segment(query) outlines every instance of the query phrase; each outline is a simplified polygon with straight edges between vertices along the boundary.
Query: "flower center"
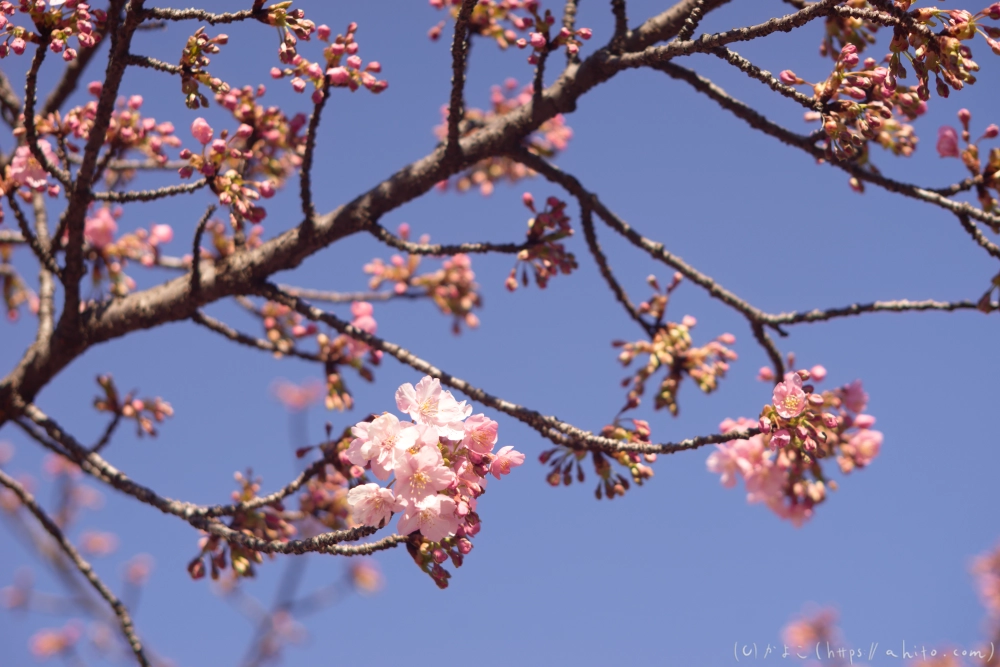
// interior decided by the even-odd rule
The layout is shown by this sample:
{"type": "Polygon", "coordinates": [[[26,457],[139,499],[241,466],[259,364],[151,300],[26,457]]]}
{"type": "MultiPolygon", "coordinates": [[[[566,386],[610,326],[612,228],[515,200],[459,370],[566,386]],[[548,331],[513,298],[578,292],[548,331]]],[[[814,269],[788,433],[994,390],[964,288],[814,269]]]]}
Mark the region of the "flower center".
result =
{"type": "Polygon", "coordinates": [[[425,473],[421,471],[417,471],[411,478],[411,488],[417,493],[421,492],[430,480],[429,476],[425,473]]]}

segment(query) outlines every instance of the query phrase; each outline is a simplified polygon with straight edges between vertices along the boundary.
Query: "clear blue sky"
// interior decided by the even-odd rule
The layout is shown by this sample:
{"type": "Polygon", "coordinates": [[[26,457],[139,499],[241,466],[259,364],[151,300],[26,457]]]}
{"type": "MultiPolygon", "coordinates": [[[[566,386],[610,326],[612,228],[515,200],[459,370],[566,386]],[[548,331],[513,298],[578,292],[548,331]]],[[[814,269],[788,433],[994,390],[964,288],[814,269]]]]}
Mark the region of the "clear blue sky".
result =
{"type": "MultiPolygon", "coordinates": [[[[536,455],[549,446],[535,432],[499,415],[501,444],[512,444],[529,456],[525,465],[491,487],[479,506],[484,528],[448,591],[438,591],[401,548],[376,556],[387,582],[380,595],[349,599],[305,620],[310,639],[287,652],[287,665],[403,661],[414,666],[468,657],[479,665],[538,664],[720,665],[733,663],[734,643],[779,644],[779,629],[808,603],[836,605],[850,644],[973,646],[982,636],[983,616],[968,570],[969,558],[995,545],[1000,533],[995,506],[998,317],[968,313],[883,314],[795,328],[780,344],[806,367],[822,363],[829,371],[828,387],[862,378],[886,442],[872,467],[850,477],[804,528],[796,530],[704,470],[709,449],[659,458],[652,482],[611,502],[594,500],[592,481],[566,488],[549,488],[536,455]]],[[[776,312],[897,298],[978,299],[997,268],[948,213],[870,188],[863,197],[849,192],[845,175],[750,129],[683,85],[654,72],[629,71],[590,92],[568,120],[576,135],[559,162],[626,220],[755,305],[776,312]]],[[[273,378],[319,378],[318,368],[231,345],[194,324],[180,323],[95,347],[38,396],[40,406],[88,442],[104,427],[90,407],[96,373],[112,372],[121,387],[164,396],[177,412],[157,440],[139,440],[125,427],[105,456],[133,478],[171,497],[207,504],[228,500],[234,471],[252,467],[273,490],[295,475],[289,417],[268,391],[273,378]]],[[[503,289],[510,257],[473,257],[485,301],[480,329],[456,337],[430,302],[375,305],[380,334],[493,393],[595,431],[611,419],[624,399],[613,340],[640,336],[600,279],[579,233],[568,243],[582,263],[577,274],[510,294],[503,289]]],[[[356,20],[363,59],[379,59],[390,88],[382,95],[337,93],[326,110],[314,181],[319,210],[330,210],[431,149],[451,76],[447,43],[431,43],[424,33],[442,17],[425,2],[329,3],[296,2],[337,33],[356,20]]],[[[120,564],[138,552],[155,554],[157,565],[136,613],[137,629],[154,650],[181,665],[236,664],[254,628],[184,567],[197,550],[192,527],[109,490],[102,510],[87,514],[79,528],[116,531],[122,542],[116,555],[95,561],[98,572],[118,588],[120,564]]],[[[740,357],[717,393],[707,398],[683,386],[680,418],[643,409],[659,442],[714,432],[724,417],[756,416],[771,390],[754,379],[766,359],[742,319],[688,283],[675,294],[670,317],[697,316],[696,342],[732,331],[740,357]]],[[[439,242],[519,240],[525,228],[524,190],[540,199],[560,191],[540,180],[498,188],[493,197],[432,193],[383,219],[390,229],[404,221],[439,242]]],[[[874,154],[883,171],[936,188],[963,178],[958,160],[942,161],[933,149],[937,127],[967,105],[978,129],[993,121],[1000,63],[979,39],[973,49],[983,69],[978,85],[934,106],[916,125],[922,141],[910,161],[874,154]]],[[[308,101],[266,75],[277,60],[274,32],[255,25],[225,27],[232,40],[211,67],[232,84],[267,82],[273,101],[304,111],[308,101]]],[[[359,236],[320,252],[282,281],[315,288],[363,289],[362,264],[391,252],[359,236]]],[[[830,66],[816,54],[822,25],[737,48],[763,68],[818,79],[830,66]]],[[[393,410],[393,391],[420,375],[386,358],[372,386],[349,377],[358,408],[352,413],[308,413],[309,441],[321,439],[324,420],[341,429],[372,411],[393,410]]],[[[700,55],[687,62],[775,120],[802,130],[801,110],[723,63],[700,55]]],[[[486,107],[491,84],[532,75],[525,53],[476,42],[467,85],[470,106],[486,107]]],[[[175,123],[184,138],[196,113],[184,108],[179,82],[161,73],[130,70],[122,91],[146,96],[145,112],[175,123]]],[[[209,194],[127,208],[122,229],[168,221],[178,234],[169,250],[182,254],[209,194]]],[[[635,299],[646,298],[645,275],[672,273],[598,226],[606,251],[635,299]]],[[[40,627],[62,625],[62,618],[0,614],[0,665],[33,664],[25,642],[40,627]]],[[[771,0],[734,3],[707,17],[702,30],[723,30],[788,12],[789,5],[771,0]]],[[[193,22],[165,34],[143,33],[134,50],[175,63],[193,22]]],[[[0,368],[9,369],[33,336],[31,319],[0,328],[0,368]]],[[[582,1],[578,24],[595,30],[584,56],[608,39],[612,21],[606,2],[582,1]]],[[[302,590],[309,591],[342,577],[343,560],[310,555],[302,590]]],[[[38,450],[8,427],[0,436],[18,445],[9,469],[41,476],[38,450]]],[[[6,533],[0,533],[0,585],[7,585],[29,555],[6,533]]],[[[246,590],[269,605],[285,564],[267,561],[246,590]]],[[[274,234],[297,219],[294,192],[270,203],[266,231],[274,234]]],[[[633,26],[666,4],[631,0],[628,9],[633,26]]],[[[220,305],[209,311],[247,329],[236,308],[220,305]]],[[[56,580],[40,572],[39,589],[59,593],[56,580]]],[[[212,10],[239,9],[248,2],[215,0],[212,10]]],[[[3,67],[14,76],[27,61],[6,59],[3,67]]],[[[39,498],[50,503],[54,492],[42,480],[39,498]]],[[[214,123],[224,118],[215,107],[205,115],[214,123]]],[[[46,62],[46,81],[62,66],[46,62]]],[[[104,664],[85,651],[86,665],[104,664]]],[[[901,663],[882,656],[873,665],[901,663]]]]}

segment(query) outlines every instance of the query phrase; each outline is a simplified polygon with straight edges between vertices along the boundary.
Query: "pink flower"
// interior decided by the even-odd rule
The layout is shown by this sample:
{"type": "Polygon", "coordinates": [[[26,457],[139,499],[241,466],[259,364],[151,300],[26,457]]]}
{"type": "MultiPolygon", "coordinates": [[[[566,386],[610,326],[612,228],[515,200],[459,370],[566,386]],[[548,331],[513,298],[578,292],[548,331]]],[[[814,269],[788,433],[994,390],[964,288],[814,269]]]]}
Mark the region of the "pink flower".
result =
{"type": "Polygon", "coordinates": [[[956,130],[950,126],[942,126],[939,128],[938,141],[936,147],[938,152],[941,157],[959,157],[958,140],[956,130]]]}
{"type": "Polygon", "coordinates": [[[541,49],[545,47],[547,42],[545,35],[539,32],[534,32],[529,35],[529,42],[533,48],[537,49],[541,49]]]}
{"type": "Polygon", "coordinates": [[[499,450],[495,458],[490,466],[490,471],[498,480],[503,475],[509,474],[512,467],[520,466],[525,461],[525,454],[513,450],[513,446],[505,446],[499,450]]]}
{"type": "Polygon", "coordinates": [[[346,68],[341,66],[340,66],[326,70],[329,78],[331,85],[336,86],[343,86],[348,85],[351,80],[350,74],[346,68]]]}
{"type": "Polygon", "coordinates": [[[806,406],[806,395],[802,387],[802,379],[797,373],[789,373],[783,382],[776,385],[773,394],[773,404],[778,414],[785,419],[790,419],[799,416],[806,406]]]}
{"type": "Polygon", "coordinates": [[[787,479],[787,474],[768,460],[767,464],[759,467],[746,476],[747,502],[751,504],[764,503],[773,509],[777,506],[782,504],[784,493],[784,486],[787,479]]]}
{"type": "Polygon", "coordinates": [[[706,462],[708,471],[717,474],[722,475],[720,481],[725,488],[733,488],[736,484],[740,470],[735,450],[730,447],[728,443],[716,445],[717,450],[710,454],[706,462]]]}
{"type": "Polygon", "coordinates": [[[867,405],[868,397],[867,393],[863,390],[861,380],[856,380],[843,388],[842,400],[849,411],[860,413],[864,411],[867,405]]]}
{"type": "Polygon", "coordinates": [[[403,430],[413,425],[408,422],[400,422],[395,415],[387,413],[375,419],[370,425],[367,432],[367,441],[361,450],[364,459],[370,461],[373,474],[379,479],[387,480],[394,467],[397,459],[404,452],[399,446],[398,438],[403,430]]]}
{"type": "Polygon", "coordinates": [[[212,128],[204,118],[198,116],[192,123],[191,128],[191,132],[195,139],[203,145],[207,145],[212,139],[214,133],[212,128]]]}
{"type": "Polygon", "coordinates": [[[151,245],[155,246],[161,244],[169,243],[173,237],[173,231],[171,226],[166,224],[156,224],[151,227],[149,240],[151,245]]]}
{"type": "Polygon", "coordinates": [[[454,440],[463,440],[465,435],[464,427],[460,422],[470,415],[472,409],[465,401],[457,402],[451,393],[442,389],[439,379],[426,376],[414,387],[410,382],[403,385],[396,391],[396,400],[399,410],[410,415],[416,423],[432,425],[437,428],[439,435],[454,440]]]}
{"type": "Polygon", "coordinates": [[[98,209],[94,216],[86,218],[85,222],[84,235],[87,242],[97,250],[101,250],[112,243],[117,229],[116,222],[108,207],[103,207],[98,209]]]}
{"type": "MultiPolygon", "coordinates": [[[[26,186],[38,192],[44,192],[48,186],[48,174],[39,162],[34,158],[29,147],[24,145],[17,148],[13,159],[10,165],[10,178],[19,185],[26,186]]],[[[57,158],[51,147],[50,143],[46,140],[38,140],[38,147],[50,163],[57,164],[57,158]]]]}
{"type": "Polygon", "coordinates": [[[455,514],[456,504],[454,500],[438,494],[432,494],[408,506],[399,520],[397,530],[402,534],[406,535],[419,530],[423,536],[430,540],[438,542],[451,535],[455,534],[458,529],[459,521],[455,514]]]}
{"type": "Polygon", "coordinates": [[[462,441],[462,445],[478,453],[483,454],[491,452],[498,439],[497,433],[498,423],[488,418],[482,414],[469,417],[464,423],[465,437],[462,441]]]}
{"type": "MultiPolygon", "coordinates": [[[[355,328],[373,335],[377,332],[377,325],[376,320],[372,317],[373,309],[372,305],[367,302],[353,302],[351,308],[352,314],[354,318],[351,323],[355,328]]],[[[352,356],[359,357],[370,349],[366,343],[351,338],[349,344],[352,356]]]]}
{"type": "Polygon", "coordinates": [[[883,439],[883,434],[879,431],[863,429],[852,436],[848,443],[849,447],[853,450],[855,463],[859,466],[863,466],[869,464],[879,453],[883,439]]]}
{"type": "Polygon", "coordinates": [[[442,455],[436,447],[421,447],[415,454],[405,451],[401,457],[397,456],[394,471],[396,476],[397,488],[401,501],[409,505],[450,486],[455,480],[455,473],[444,466],[442,455]]]}
{"type": "Polygon", "coordinates": [[[373,482],[355,487],[348,492],[347,499],[351,509],[352,516],[356,522],[369,526],[379,527],[390,518],[391,514],[403,508],[390,489],[384,488],[373,482]]]}
{"type": "Polygon", "coordinates": [[[786,447],[790,444],[791,440],[790,432],[786,429],[781,429],[773,434],[770,441],[771,448],[780,449],[786,447]]]}

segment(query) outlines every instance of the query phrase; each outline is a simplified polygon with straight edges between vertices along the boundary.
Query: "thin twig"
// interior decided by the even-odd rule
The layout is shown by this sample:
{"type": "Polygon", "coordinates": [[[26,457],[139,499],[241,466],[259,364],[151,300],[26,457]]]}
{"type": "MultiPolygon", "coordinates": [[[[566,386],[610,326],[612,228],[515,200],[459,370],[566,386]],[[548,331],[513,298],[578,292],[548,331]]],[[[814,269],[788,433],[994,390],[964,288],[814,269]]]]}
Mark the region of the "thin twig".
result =
{"type": "Polygon", "coordinates": [[[311,320],[327,324],[339,332],[396,358],[400,361],[458,391],[478,402],[516,418],[556,443],[583,449],[594,449],[612,453],[624,451],[646,453],[672,453],[739,438],[747,438],[758,432],[756,429],[697,437],[676,443],[629,443],[601,436],[574,426],[553,416],[548,416],[492,395],[477,387],[436,367],[405,349],[361,330],[334,315],[315,308],[300,298],[285,294],[272,285],[266,284],[260,288],[260,295],[273,301],[287,305],[311,320]]]}
{"type": "Polygon", "coordinates": [[[203,326],[208,329],[215,332],[236,343],[275,354],[286,355],[310,361],[319,362],[324,361],[317,354],[301,351],[293,347],[287,348],[281,347],[270,341],[245,334],[198,310],[192,317],[192,321],[203,326]]]}
{"type": "Polygon", "coordinates": [[[140,665],[149,667],[150,663],[145,654],[142,644],[137,635],[128,610],[96,574],[90,565],[67,539],[60,528],[44,511],[37,503],[32,495],[20,484],[0,469],[0,483],[12,491],[52,537],[67,556],[102,598],[109,604],[119,621],[124,636],[140,665]]]}
{"type": "Polygon", "coordinates": [[[674,39],[681,41],[687,40],[692,37],[700,22],[703,16],[703,10],[704,0],[697,0],[685,19],[684,24],[680,31],[674,39]]]}

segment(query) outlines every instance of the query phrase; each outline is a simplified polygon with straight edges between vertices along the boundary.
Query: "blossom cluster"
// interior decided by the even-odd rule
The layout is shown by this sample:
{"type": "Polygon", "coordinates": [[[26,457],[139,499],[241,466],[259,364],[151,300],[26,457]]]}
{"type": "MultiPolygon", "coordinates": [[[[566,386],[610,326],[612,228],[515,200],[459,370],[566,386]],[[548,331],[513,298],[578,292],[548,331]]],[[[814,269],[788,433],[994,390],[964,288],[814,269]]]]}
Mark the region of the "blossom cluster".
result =
{"type": "MultiPolygon", "coordinates": [[[[479,320],[473,310],[482,307],[482,299],[478,291],[479,285],[474,281],[475,275],[471,268],[471,258],[462,252],[443,260],[441,268],[436,271],[423,274],[416,274],[422,260],[421,255],[405,253],[393,255],[388,263],[379,258],[374,259],[363,267],[364,272],[372,276],[369,282],[370,289],[377,289],[385,283],[392,284],[395,294],[405,294],[410,287],[420,289],[436,304],[443,314],[453,316],[452,332],[458,334],[463,323],[472,328],[478,327],[479,320]]],[[[398,229],[399,236],[404,240],[410,239],[410,226],[406,223],[401,223],[398,229]]],[[[431,238],[425,234],[418,239],[421,244],[426,244],[431,238]]]]}
{"type": "MultiPolygon", "coordinates": [[[[598,500],[603,498],[612,499],[625,493],[633,483],[640,486],[655,473],[648,464],[657,460],[656,453],[643,454],[625,451],[609,454],[596,451],[590,452],[561,445],[545,451],[539,457],[540,463],[551,466],[545,480],[552,486],[570,486],[574,480],[582,484],[587,477],[582,464],[590,455],[594,471],[598,478],[595,496],[598,500]],[[629,478],[613,469],[612,462],[628,470],[629,478]]],[[[620,441],[624,445],[648,444],[651,432],[648,421],[631,418],[632,428],[626,427],[619,418],[614,423],[603,427],[600,436],[620,441]]]]}
{"type": "MultiPolygon", "coordinates": [[[[481,0],[474,6],[469,19],[469,24],[473,33],[494,39],[501,48],[505,49],[512,44],[522,49],[531,46],[533,50],[528,62],[536,65],[540,54],[564,47],[570,55],[578,53],[582,40],[587,40],[593,35],[589,27],[573,30],[564,27],[552,38],[551,31],[556,19],[548,8],[542,15],[539,0],[481,0]],[[524,15],[518,14],[518,10],[523,11],[524,15]],[[526,37],[517,36],[527,33],[526,37]]],[[[463,0],[430,0],[430,6],[439,9],[448,8],[452,18],[457,18],[463,0]]],[[[443,20],[429,31],[428,36],[435,41],[440,38],[444,24],[443,20]]]]}
{"type": "Polygon", "coordinates": [[[140,399],[129,393],[124,396],[120,395],[110,375],[102,375],[97,378],[97,382],[105,394],[94,399],[93,405],[98,412],[106,412],[136,423],[137,433],[140,437],[144,435],[157,436],[156,424],[161,423],[174,414],[172,406],[160,397],[156,397],[140,399]]]}
{"type": "MultiPolygon", "coordinates": [[[[326,408],[342,411],[353,407],[353,399],[339,371],[339,366],[346,365],[356,370],[363,379],[371,382],[374,378],[373,369],[365,364],[366,357],[371,366],[376,366],[381,362],[382,351],[371,349],[367,344],[343,334],[331,339],[326,333],[319,333],[317,337],[320,359],[324,362],[326,374],[326,408]]],[[[373,306],[367,302],[353,302],[351,306],[352,317],[351,324],[355,328],[374,335],[377,331],[377,323],[373,316],[373,306]]]]}
{"type": "MultiPolygon", "coordinates": [[[[49,174],[31,151],[30,146],[22,145],[16,148],[5,177],[0,180],[0,192],[5,193],[14,189],[24,187],[35,192],[46,192],[53,197],[59,195],[60,189],[59,184],[50,184],[49,179],[49,174]]],[[[54,165],[58,163],[58,159],[49,141],[40,138],[38,142],[38,147],[45,159],[54,165]]],[[[25,193],[25,198],[30,198],[30,193],[25,193]]],[[[0,221],[4,220],[0,212],[0,221]]]]}
{"type": "Polygon", "coordinates": [[[671,322],[661,323],[651,339],[634,342],[614,341],[613,346],[622,348],[618,360],[626,367],[639,355],[648,355],[647,362],[630,378],[623,379],[623,386],[631,385],[623,411],[639,407],[648,379],[662,368],[666,371],[654,399],[654,409],[667,408],[675,417],[679,411],[677,397],[680,386],[685,376],[690,377],[704,393],[709,394],[717,389],[719,379],[724,377],[729,368],[729,362],[736,360],[738,355],[728,347],[735,342],[735,337],[727,332],[699,347],[694,347],[690,332],[697,322],[694,317],[687,314],[680,323],[671,322]]]}
{"type": "MultiPolygon", "coordinates": [[[[579,266],[573,254],[566,251],[565,246],[559,241],[574,234],[565,211],[567,203],[555,197],[548,197],[544,210],[528,220],[527,241],[531,246],[520,251],[517,256],[517,262],[504,284],[509,291],[515,291],[518,285],[517,272],[521,267],[521,282],[525,287],[529,284],[528,267],[534,272],[535,281],[539,288],[545,288],[550,278],[560,273],[567,275],[579,266]]],[[[521,200],[529,210],[536,213],[533,195],[526,192],[521,200]]]]}
{"type": "MultiPolygon", "coordinates": [[[[312,98],[317,105],[324,97],[326,86],[349,88],[352,92],[363,86],[374,93],[380,93],[388,87],[388,81],[378,79],[375,75],[381,72],[381,64],[377,61],[372,61],[365,65],[358,54],[359,44],[355,37],[358,25],[352,22],[347,26],[346,35],[338,34],[332,43],[323,50],[324,64],[308,61],[297,53],[288,60],[283,59],[290,67],[283,69],[275,67],[271,70],[271,78],[278,79],[289,77],[293,90],[298,93],[304,92],[309,81],[313,84],[314,90],[312,98]]],[[[329,41],[331,33],[329,26],[321,25],[317,30],[318,37],[325,42],[329,41]]]]}
{"type": "MultiPolygon", "coordinates": [[[[92,261],[91,276],[93,285],[100,288],[106,277],[110,285],[110,293],[115,296],[123,296],[136,288],[136,282],[124,272],[128,261],[137,261],[147,267],[156,265],[159,261],[162,246],[173,239],[173,228],[166,224],[152,224],[149,231],[142,229],[116,237],[118,230],[117,220],[122,214],[122,207],[101,206],[93,210],[85,219],[84,235],[86,256],[92,261]]],[[[68,242],[68,232],[63,239],[63,243],[68,242]]]]}
{"type": "Polygon", "coordinates": [[[48,36],[48,48],[54,53],[61,53],[65,62],[73,61],[78,55],[77,50],[68,46],[69,39],[75,37],[80,48],[92,48],[100,41],[106,22],[106,12],[98,9],[92,10],[89,3],[79,0],[20,0],[17,8],[11,1],[3,0],[0,4],[0,58],[4,58],[12,52],[16,55],[23,55],[29,43],[40,44],[43,37],[25,28],[14,24],[7,17],[12,16],[18,11],[28,17],[34,26],[45,26],[48,36]]]}
{"type": "MultiPolygon", "coordinates": [[[[237,543],[228,542],[219,536],[206,534],[198,540],[199,554],[189,562],[187,569],[192,579],[202,579],[206,573],[206,562],[212,579],[217,580],[229,564],[236,577],[255,577],[254,565],[263,563],[263,554],[237,543]]],[[[232,517],[229,528],[268,541],[287,541],[297,535],[298,529],[282,516],[282,508],[266,507],[251,511],[241,512],[232,517]]],[[[240,489],[232,493],[232,502],[241,503],[257,498],[262,480],[253,477],[252,470],[244,474],[237,472],[233,475],[240,489]]]]}
{"type": "MultiPolygon", "coordinates": [[[[815,99],[824,105],[824,112],[807,114],[808,119],[822,119],[827,141],[828,159],[866,161],[868,142],[873,140],[898,155],[910,156],[917,143],[912,128],[899,118],[911,121],[925,112],[931,89],[930,76],[934,75],[936,92],[943,97],[974,83],[979,66],[972,58],[971,48],[964,43],[981,34],[995,53],[1000,54],[1000,28],[983,24],[987,19],[1000,20],[1000,3],[995,3],[974,14],[965,10],[943,10],[933,7],[910,9],[911,0],[895,0],[895,9],[904,11],[905,19],[896,21],[884,66],[878,66],[874,58],[865,58],[862,70],[855,70],[863,50],[874,42],[879,23],[858,17],[829,17],[827,23],[827,34],[820,51],[835,58],[835,69],[826,82],[813,84],[815,99]],[[908,76],[904,61],[908,61],[915,71],[917,86],[898,86],[897,80],[908,76]]],[[[857,10],[880,10],[882,5],[864,0],[853,0],[846,5],[857,10]]],[[[781,78],[785,84],[798,85],[805,82],[786,69],[781,78]]],[[[861,190],[860,182],[852,179],[852,187],[861,190]]]]}
{"type": "MultiPolygon", "coordinates": [[[[505,180],[512,183],[536,175],[534,171],[505,156],[494,156],[480,161],[454,178],[454,186],[457,191],[464,192],[476,185],[485,197],[493,193],[496,183],[505,180]]],[[[502,86],[494,85],[491,91],[491,109],[485,111],[477,108],[467,108],[463,122],[459,127],[462,137],[471,134],[495,119],[512,112],[532,100],[533,84],[529,84],[516,93],[518,82],[509,77],[502,86]]],[[[565,149],[573,134],[562,114],[557,114],[540,125],[539,129],[525,139],[524,145],[529,152],[551,159],[565,149]]],[[[446,140],[449,109],[446,105],[441,108],[443,122],[434,128],[435,134],[440,141],[446,140]]],[[[440,181],[438,189],[447,190],[450,181],[440,181]]]]}
{"type": "MultiPolygon", "coordinates": [[[[981,184],[977,184],[976,191],[982,210],[989,212],[1000,212],[1000,206],[990,190],[1000,194],[1000,147],[993,147],[989,152],[985,162],[980,153],[979,142],[997,138],[1000,134],[1000,126],[994,123],[987,126],[981,135],[973,142],[970,131],[971,111],[963,108],[958,111],[958,118],[962,128],[961,135],[952,127],[945,125],[940,128],[936,147],[940,157],[953,157],[960,158],[973,179],[981,178],[981,184]],[[960,136],[966,147],[960,150],[958,141],[960,136]]],[[[993,226],[993,231],[1000,234],[1000,226],[993,226]]]]}
{"type": "Polygon", "coordinates": [[[978,557],[973,561],[972,570],[976,580],[982,602],[992,620],[1000,623],[1000,546],[991,551],[978,557]]]}
{"type": "Polygon", "coordinates": [[[182,90],[185,96],[185,104],[189,109],[208,108],[209,100],[200,90],[200,85],[207,85],[214,94],[223,94],[229,91],[230,85],[211,75],[205,68],[211,63],[209,56],[220,52],[219,47],[228,43],[228,35],[222,33],[212,38],[207,34],[204,27],[199,27],[197,31],[189,38],[182,53],[181,59],[179,64],[182,90]]]}
{"type": "Polygon", "coordinates": [[[359,477],[366,468],[379,480],[385,481],[393,476],[392,488],[373,483],[356,486],[347,494],[354,520],[360,525],[383,527],[395,513],[401,513],[396,529],[403,535],[420,534],[421,546],[411,551],[419,565],[443,588],[447,585],[448,573],[440,566],[449,557],[457,568],[472,548],[471,538],[479,532],[481,524],[477,509],[478,499],[485,491],[488,473],[499,479],[524,462],[524,455],[507,445],[495,452],[498,424],[483,414],[471,415],[472,408],[442,388],[439,380],[426,376],[415,386],[408,383],[401,386],[395,395],[397,408],[414,421],[402,421],[391,413],[384,413],[370,421],[359,422],[351,431],[355,437],[345,454],[359,477]]]}
{"type": "MultiPolygon", "coordinates": [[[[837,489],[836,481],[829,479],[821,463],[826,459],[834,458],[841,472],[846,474],[869,465],[880,451],[883,435],[872,428],[876,418],[864,413],[869,399],[858,380],[842,387],[817,393],[812,384],[802,384],[807,381],[821,382],[827,371],[820,365],[808,370],[790,371],[774,389],[771,403],[765,406],[757,422],[745,418],[725,420],[719,427],[722,432],[757,428],[760,432],[748,439],[736,439],[718,445],[707,461],[709,471],[719,474],[723,485],[731,489],[741,476],[746,484],[748,502],[765,504],[781,518],[790,520],[797,527],[813,516],[815,506],[825,501],[828,491],[837,489]]],[[[769,373],[762,373],[764,379],[774,376],[769,373]]]]}

